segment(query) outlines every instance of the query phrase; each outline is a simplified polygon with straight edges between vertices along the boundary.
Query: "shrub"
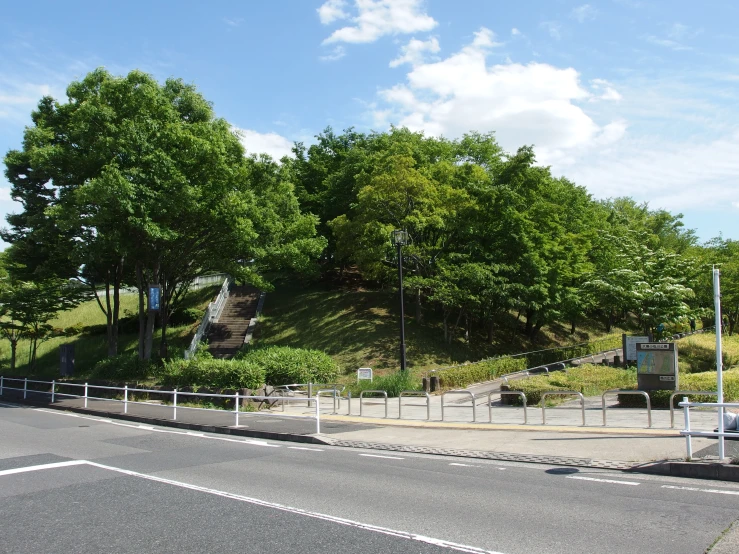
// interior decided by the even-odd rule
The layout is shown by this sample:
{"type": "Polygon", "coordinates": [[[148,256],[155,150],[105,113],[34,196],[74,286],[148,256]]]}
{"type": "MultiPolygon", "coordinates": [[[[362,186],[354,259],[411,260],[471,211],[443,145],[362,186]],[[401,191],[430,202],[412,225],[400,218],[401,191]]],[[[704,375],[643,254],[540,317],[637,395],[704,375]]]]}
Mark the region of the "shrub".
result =
{"type": "Polygon", "coordinates": [[[364,390],[382,390],[386,391],[389,397],[398,397],[400,392],[408,390],[421,390],[421,384],[420,379],[409,371],[400,371],[387,375],[373,378],[373,381],[363,380],[349,386],[353,396],[358,396],[364,390]]]}
{"type": "MultiPolygon", "coordinates": [[[[551,381],[549,377],[545,375],[541,375],[513,381],[508,385],[508,390],[519,391],[523,392],[527,398],[527,405],[532,405],[539,404],[541,400],[541,396],[544,392],[562,390],[573,390],[569,386],[561,386],[551,381]]],[[[521,397],[513,397],[511,394],[511,402],[515,404],[522,404],[521,397]]],[[[557,399],[560,401],[567,397],[558,396],[557,399]]]]}
{"type": "Polygon", "coordinates": [[[201,321],[204,315],[204,310],[193,308],[177,308],[172,314],[169,320],[169,324],[173,326],[189,325],[201,321]]]}
{"type": "MultiPolygon", "coordinates": [[[[704,372],[692,374],[679,374],[678,383],[680,390],[694,390],[717,391],[717,377],[716,372],[704,372]]],[[[724,398],[725,402],[733,402],[739,400],[739,368],[723,372],[724,398]]],[[[669,408],[669,398],[673,392],[669,390],[660,390],[658,391],[648,391],[653,408],[669,408]]],[[[643,400],[635,395],[624,395],[619,397],[619,405],[626,407],[643,406],[643,400]]],[[[704,395],[690,395],[690,400],[696,402],[716,402],[716,396],[704,395]]],[[[675,408],[682,399],[681,395],[675,397],[674,402],[675,408]]]]}
{"type": "Polygon", "coordinates": [[[526,361],[522,358],[503,357],[470,364],[457,366],[437,372],[441,387],[446,389],[466,387],[471,384],[491,380],[508,373],[522,370],[526,368],[526,361]]]}
{"type": "Polygon", "coordinates": [[[161,381],[164,386],[181,388],[186,386],[225,389],[236,389],[241,388],[256,389],[265,383],[265,372],[262,368],[251,362],[244,360],[231,360],[217,359],[210,357],[197,357],[189,360],[177,359],[165,363],[161,381]]]}
{"type": "Polygon", "coordinates": [[[73,325],[68,327],[63,330],[64,335],[69,336],[73,336],[78,335],[82,333],[84,329],[84,325],[81,323],[77,323],[73,325]]]}
{"type": "Polygon", "coordinates": [[[266,375],[266,383],[273,386],[297,383],[334,383],[339,375],[339,367],[330,356],[320,351],[280,346],[269,346],[262,348],[248,347],[238,353],[235,358],[248,362],[263,369],[266,375]]]}
{"type": "Polygon", "coordinates": [[[101,379],[120,380],[137,380],[146,379],[155,368],[155,364],[144,360],[139,360],[138,356],[129,354],[122,354],[117,356],[105,358],[97,362],[94,366],[92,372],[92,377],[101,379]]]}

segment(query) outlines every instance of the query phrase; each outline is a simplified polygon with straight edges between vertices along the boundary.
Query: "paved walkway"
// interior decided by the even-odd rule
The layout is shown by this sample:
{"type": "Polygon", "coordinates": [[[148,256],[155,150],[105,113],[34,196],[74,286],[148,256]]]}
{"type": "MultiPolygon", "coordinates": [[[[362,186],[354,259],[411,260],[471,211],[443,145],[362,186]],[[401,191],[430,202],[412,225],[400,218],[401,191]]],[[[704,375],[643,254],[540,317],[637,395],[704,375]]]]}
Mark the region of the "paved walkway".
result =
{"type": "MultiPolygon", "coordinates": [[[[177,408],[176,419],[180,425],[195,425],[235,432],[239,431],[320,439],[333,444],[349,446],[369,445],[387,449],[406,449],[461,455],[486,453],[526,461],[537,461],[537,457],[555,459],[562,464],[567,458],[588,461],[613,462],[615,468],[661,460],[685,460],[685,440],[676,429],[669,429],[669,411],[654,411],[653,419],[659,424],[650,429],[646,427],[646,410],[615,408],[608,413],[608,426],[604,428],[600,411],[586,406],[586,426],[581,426],[581,408],[565,406],[547,409],[547,425],[541,425],[541,408],[528,408],[530,424],[522,425],[522,407],[493,407],[494,423],[471,423],[471,405],[452,410],[445,409],[445,422],[432,412],[432,421],[425,421],[425,399],[408,398],[408,406],[403,406],[403,420],[397,419],[398,399],[388,402],[388,419],[384,418],[384,401],[363,401],[363,417],[358,416],[359,408],[356,398],[352,403],[350,416],[348,402],[342,401],[334,416],[332,398],[323,398],[321,402],[320,435],[316,433],[315,406],[308,406],[305,399],[297,399],[288,407],[259,412],[240,412],[237,425],[234,411],[177,408]]],[[[126,410],[129,417],[145,418],[148,423],[170,423],[175,415],[173,406],[154,403],[129,403],[126,410]]],[[[123,403],[110,400],[88,400],[88,412],[110,416],[123,415],[123,403]]],[[[694,457],[717,456],[716,440],[693,438],[694,457]]],[[[692,428],[710,429],[715,426],[716,414],[696,412],[692,428]]],[[[66,398],[54,403],[53,408],[76,410],[84,409],[84,399],[66,398]]],[[[739,441],[727,441],[727,456],[739,456],[739,441]]],[[[488,422],[488,406],[477,405],[475,409],[480,421],[488,422]]],[[[28,399],[49,406],[49,395],[35,394],[28,399]]],[[[19,394],[6,391],[0,401],[19,401],[19,394]]]]}

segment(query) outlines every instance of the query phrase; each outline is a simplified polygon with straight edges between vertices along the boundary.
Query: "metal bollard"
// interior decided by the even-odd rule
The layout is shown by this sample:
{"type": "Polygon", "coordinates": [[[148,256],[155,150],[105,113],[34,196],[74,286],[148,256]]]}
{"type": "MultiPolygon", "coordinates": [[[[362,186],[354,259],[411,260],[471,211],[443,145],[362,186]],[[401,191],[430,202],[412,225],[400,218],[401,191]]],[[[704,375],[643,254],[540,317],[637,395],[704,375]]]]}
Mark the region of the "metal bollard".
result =
{"type": "Polygon", "coordinates": [[[176,420],[177,416],[177,388],[173,389],[173,415],[171,419],[176,420]]]}
{"type": "Polygon", "coordinates": [[[347,415],[350,416],[351,416],[351,400],[352,396],[351,395],[351,391],[348,391],[347,398],[347,404],[348,410],[347,415]]]}
{"type": "Polygon", "coordinates": [[[0,376],[0,397],[3,393],[3,381],[4,377],[2,376],[0,376]]]}
{"type": "Polygon", "coordinates": [[[125,385],[124,388],[124,414],[127,414],[128,394],[128,385],[125,385]]]}
{"type": "Polygon", "coordinates": [[[235,418],[235,427],[239,427],[239,395],[238,390],[235,394],[235,402],[234,406],[235,418]]]}
{"type": "MultiPolygon", "coordinates": [[[[689,406],[687,405],[688,401],[688,397],[683,397],[684,409],[685,427],[685,431],[690,431],[689,406]]],[[[686,436],[686,440],[687,456],[688,460],[692,460],[692,439],[691,435],[687,434],[686,436]]]]}
{"type": "Polygon", "coordinates": [[[88,385],[87,381],[84,385],[84,408],[87,408],[88,406],[88,385]]]}
{"type": "Polygon", "coordinates": [[[55,380],[52,380],[51,397],[51,403],[53,404],[55,400],[55,380]]]}
{"type": "Polygon", "coordinates": [[[27,381],[28,381],[27,377],[23,379],[25,380],[24,381],[23,395],[24,401],[27,397],[27,381]]]}

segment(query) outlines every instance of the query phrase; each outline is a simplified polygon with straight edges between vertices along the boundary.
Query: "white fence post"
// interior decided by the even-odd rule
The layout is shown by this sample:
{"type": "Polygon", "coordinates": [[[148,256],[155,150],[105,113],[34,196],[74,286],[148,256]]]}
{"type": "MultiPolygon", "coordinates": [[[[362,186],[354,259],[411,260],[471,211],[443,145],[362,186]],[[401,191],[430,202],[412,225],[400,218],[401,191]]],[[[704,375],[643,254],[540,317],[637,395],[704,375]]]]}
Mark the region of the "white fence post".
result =
{"type": "Polygon", "coordinates": [[[235,405],[234,409],[235,415],[235,427],[239,427],[239,395],[238,390],[235,394],[235,405]]]}
{"type": "Polygon", "coordinates": [[[124,387],[124,414],[127,414],[128,402],[128,387],[127,383],[124,387]]]}
{"type": "Polygon", "coordinates": [[[173,389],[173,415],[171,419],[176,420],[177,416],[177,388],[173,389]]]}
{"type": "Polygon", "coordinates": [[[55,400],[55,380],[52,380],[51,397],[51,403],[53,404],[55,400]]]}
{"type": "MultiPolygon", "coordinates": [[[[684,396],[683,399],[684,407],[685,431],[690,431],[690,422],[688,401],[688,397],[684,396]]],[[[687,456],[688,460],[692,460],[692,438],[690,434],[686,434],[686,440],[687,456]]]]}
{"type": "Polygon", "coordinates": [[[27,377],[23,379],[25,380],[24,381],[23,395],[24,401],[27,397],[27,381],[28,381],[27,377]]]}
{"type": "Polygon", "coordinates": [[[89,383],[85,382],[84,387],[84,408],[87,408],[88,406],[88,384],[89,383]]]}

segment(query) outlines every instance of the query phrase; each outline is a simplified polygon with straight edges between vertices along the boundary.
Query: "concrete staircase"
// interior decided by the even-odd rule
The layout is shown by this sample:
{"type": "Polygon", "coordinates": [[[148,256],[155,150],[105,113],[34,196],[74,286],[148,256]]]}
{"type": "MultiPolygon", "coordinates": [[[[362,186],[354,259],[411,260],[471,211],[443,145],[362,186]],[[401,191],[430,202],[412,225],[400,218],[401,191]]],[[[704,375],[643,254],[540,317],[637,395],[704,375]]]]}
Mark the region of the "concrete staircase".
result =
{"type": "Polygon", "coordinates": [[[229,290],[229,295],[218,322],[211,324],[207,335],[208,349],[215,358],[231,358],[242,347],[251,319],[256,316],[258,302],[260,291],[252,287],[246,286],[234,286],[229,290]]]}

